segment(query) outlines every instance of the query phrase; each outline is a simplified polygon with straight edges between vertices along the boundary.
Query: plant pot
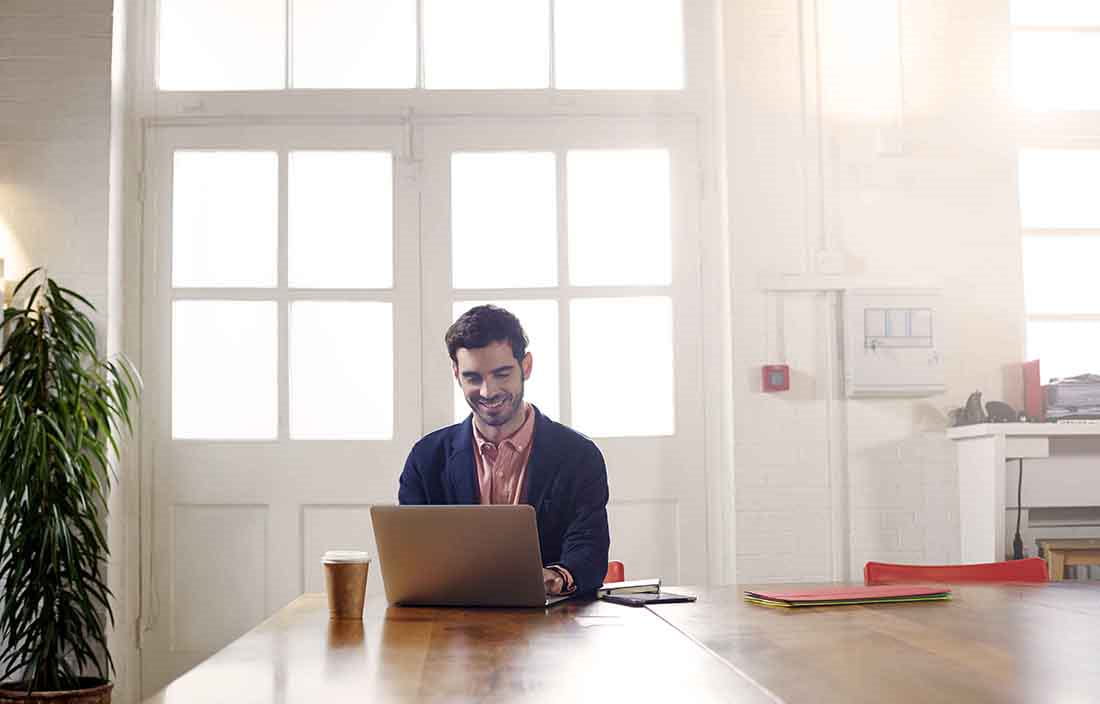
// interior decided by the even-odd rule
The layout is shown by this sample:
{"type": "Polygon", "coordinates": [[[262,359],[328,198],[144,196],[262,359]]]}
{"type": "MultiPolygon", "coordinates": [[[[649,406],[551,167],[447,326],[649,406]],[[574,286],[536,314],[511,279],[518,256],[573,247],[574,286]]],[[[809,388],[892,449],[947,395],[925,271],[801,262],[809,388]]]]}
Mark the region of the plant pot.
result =
{"type": "Polygon", "coordinates": [[[99,679],[89,678],[81,678],[82,688],[62,691],[44,691],[34,692],[28,695],[24,683],[6,683],[0,684],[0,704],[110,704],[113,684],[99,679]]]}

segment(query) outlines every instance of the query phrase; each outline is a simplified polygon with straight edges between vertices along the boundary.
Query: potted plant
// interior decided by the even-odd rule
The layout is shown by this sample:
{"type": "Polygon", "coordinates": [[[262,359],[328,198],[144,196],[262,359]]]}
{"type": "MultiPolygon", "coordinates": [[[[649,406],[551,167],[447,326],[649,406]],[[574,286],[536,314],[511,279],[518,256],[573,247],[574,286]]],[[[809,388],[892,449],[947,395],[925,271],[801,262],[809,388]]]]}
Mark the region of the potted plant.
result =
{"type": "MultiPolygon", "coordinates": [[[[140,378],[127,360],[107,361],[97,351],[95,326],[83,309],[95,310],[87,300],[43,275],[23,305],[5,307],[1,326],[5,337],[0,353],[0,667],[0,704],[40,701],[103,704],[110,701],[112,661],[107,648],[105,629],[113,617],[105,572],[108,548],[103,526],[113,456],[119,455],[115,437],[124,428],[132,433],[131,402],[140,392],[140,378]]],[[[15,288],[16,301],[25,287],[40,270],[35,268],[15,288]]]]}

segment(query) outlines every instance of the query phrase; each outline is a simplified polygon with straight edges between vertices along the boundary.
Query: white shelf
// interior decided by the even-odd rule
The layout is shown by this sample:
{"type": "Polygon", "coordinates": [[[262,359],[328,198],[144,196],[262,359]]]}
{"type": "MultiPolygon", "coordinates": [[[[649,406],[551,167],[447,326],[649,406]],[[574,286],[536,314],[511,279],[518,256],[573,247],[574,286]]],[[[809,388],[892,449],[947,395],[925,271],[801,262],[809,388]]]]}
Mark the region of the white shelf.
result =
{"type": "Polygon", "coordinates": [[[955,440],[1002,435],[1007,437],[1016,436],[1043,436],[1047,437],[1068,436],[1100,436],[1100,423],[1034,423],[1013,422],[1009,423],[987,423],[955,427],[949,428],[946,433],[948,439],[955,440]]]}

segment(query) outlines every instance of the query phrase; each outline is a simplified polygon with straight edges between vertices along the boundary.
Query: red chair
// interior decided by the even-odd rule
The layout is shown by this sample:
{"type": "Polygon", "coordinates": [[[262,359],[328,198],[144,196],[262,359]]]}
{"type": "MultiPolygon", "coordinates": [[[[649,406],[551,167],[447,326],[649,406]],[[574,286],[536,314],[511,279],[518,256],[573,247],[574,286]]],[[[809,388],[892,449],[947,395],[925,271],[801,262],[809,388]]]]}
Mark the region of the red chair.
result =
{"type": "Polygon", "coordinates": [[[608,564],[608,569],[604,581],[605,583],[612,582],[618,582],[625,581],[625,571],[624,564],[619,561],[610,561],[608,564]]]}
{"type": "Polygon", "coordinates": [[[1002,583],[1015,582],[1044,583],[1048,581],[1048,573],[1046,560],[1037,557],[1018,560],[979,564],[926,566],[894,564],[868,561],[864,569],[865,585],[897,583],[929,582],[952,583],[1002,583]]]}

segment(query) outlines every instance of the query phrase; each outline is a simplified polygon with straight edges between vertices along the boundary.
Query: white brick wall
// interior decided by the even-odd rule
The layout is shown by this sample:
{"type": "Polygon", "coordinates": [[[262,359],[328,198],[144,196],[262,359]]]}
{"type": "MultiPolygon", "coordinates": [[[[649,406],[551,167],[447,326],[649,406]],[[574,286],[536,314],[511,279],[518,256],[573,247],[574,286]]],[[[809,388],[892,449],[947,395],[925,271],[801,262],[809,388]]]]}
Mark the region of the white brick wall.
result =
{"type": "MultiPolygon", "coordinates": [[[[850,479],[849,571],[855,577],[866,559],[942,562],[958,558],[957,488],[951,451],[942,434],[944,410],[978,387],[991,399],[1001,395],[1002,366],[1019,358],[1022,339],[1022,297],[1014,183],[1015,154],[1006,129],[1007,0],[902,2],[907,151],[900,157],[876,157],[871,128],[828,115],[824,125],[826,181],[822,195],[814,192],[813,90],[820,86],[825,101],[846,91],[829,89],[850,78],[830,72],[827,48],[822,57],[822,82],[805,69],[803,12],[798,0],[723,1],[731,253],[734,282],[734,386],[737,567],[740,581],[823,580],[835,574],[830,447],[845,447],[843,469],[850,479]],[[823,210],[851,273],[903,277],[915,270],[941,279],[948,303],[947,395],[931,399],[848,402],[840,429],[830,433],[826,406],[828,383],[822,348],[830,342],[820,294],[790,294],[772,315],[759,286],[760,274],[806,270],[814,247],[814,222],[823,210]],[[759,392],[759,365],[775,360],[791,363],[793,388],[780,396],[759,392]]],[[[0,5],[0,256],[7,257],[10,276],[42,263],[101,305],[108,296],[108,245],[111,0],[4,0],[0,5]]]]}
{"type": "MultiPolygon", "coordinates": [[[[108,326],[118,329],[119,305],[108,278],[118,271],[110,262],[111,238],[120,236],[120,226],[110,218],[110,199],[118,197],[117,186],[109,181],[111,151],[119,152],[117,125],[119,112],[116,95],[116,142],[111,142],[113,0],[0,0],[0,256],[6,260],[6,277],[18,278],[34,266],[47,266],[50,276],[88,297],[98,308],[97,322],[106,341],[108,326]]],[[[114,701],[125,704],[137,696],[132,626],[136,611],[135,584],[127,584],[126,563],[135,559],[128,543],[123,507],[125,492],[114,489],[108,533],[113,553],[107,576],[116,595],[115,614],[119,630],[110,636],[116,669],[114,701]]]]}
{"type": "MultiPolygon", "coordinates": [[[[739,582],[816,581],[834,575],[830,446],[846,447],[841,462],[850,482],[839,494],[848,497],[847,574],[858,580],[866,559],[941,563],[958,559],[958,502],[953,453],[943,434],[946,410],[980,387],[987,400],[1002,397],[1002,367],[1021,359],[1023,330],[1022,283],[1015,187],[1015,151],[1008,125],[1011,114],[1007,99],[1008,1],[900,3],[905,90],[904,154],[890,158],[875,154],[875,118],[849,116],[835,100],[852,95],[850,80],[829,56],[840,42],[857,42],[868,27],[850,27],[847,37],[821,37],[820,84],[799,42],[800,18],[811,5],[790,0],[724,2],[730,221],[734,298],[736,550],[739,582]],[[823,350],[833,340],[821,317],[823,294],[788,294],[771,314],[760,285],[761,274],[806,271],[808,255],[817,249],[822,211],[825,229],[844,255],[847,273],[903,281],[919,276],[938,280],[945,288],[947,394],[927,399],[846,401],[835,434],[827,424],[828,375],[823,350]],[[819,197],[814,191],[814,88],[819,86],[826,111],[823,125],[825,182],[819,197]],[[779,360],[792,365],[792,390],[781,395],[760,392],[759,365],[779,360]]],[[[815,3],[824,14],[847,3],[815,3]]]]}
{"type": "Polygon", "coordinates": [[[112,0],[6,0],[0,4],[0,219],[8,231],[0,253],[7,261],[7,276],[15,278],[34,266],[47,265],[51,274],[87,294],[99,308],[105,303],[107,264],[108,153],[112,0]]]}

